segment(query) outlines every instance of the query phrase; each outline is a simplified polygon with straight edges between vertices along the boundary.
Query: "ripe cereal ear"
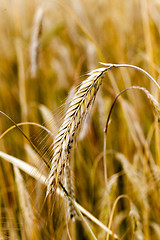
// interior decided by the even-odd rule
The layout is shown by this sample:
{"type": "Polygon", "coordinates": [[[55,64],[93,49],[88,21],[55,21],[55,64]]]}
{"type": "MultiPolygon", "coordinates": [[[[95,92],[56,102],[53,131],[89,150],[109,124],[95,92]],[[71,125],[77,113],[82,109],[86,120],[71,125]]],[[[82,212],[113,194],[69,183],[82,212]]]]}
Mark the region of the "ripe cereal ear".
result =
{"type": "Polygon", "coordinates": [[[57,135],[54,140],[53,149],[54,150],[53,157],[51,165],[51,170],[48,179],[47,194],[54,194],[58,185],[61,176],[64,172],[65,167],[70,164],[70,157],[71,149],[73,145],[73,142],[81,126],[82,122],[85,118],[88,111],[90,107],[93,103],[95,99],[97,93],[102,82],[103,75],[113,66],[105,68],[101,68],[91,71],[93,72],[88,73],[89,77],[81,83],[77,91],[73,96],[71,100],[70,104],[65,116],[64,121],[61,126],[59,130],[57,135]]]}

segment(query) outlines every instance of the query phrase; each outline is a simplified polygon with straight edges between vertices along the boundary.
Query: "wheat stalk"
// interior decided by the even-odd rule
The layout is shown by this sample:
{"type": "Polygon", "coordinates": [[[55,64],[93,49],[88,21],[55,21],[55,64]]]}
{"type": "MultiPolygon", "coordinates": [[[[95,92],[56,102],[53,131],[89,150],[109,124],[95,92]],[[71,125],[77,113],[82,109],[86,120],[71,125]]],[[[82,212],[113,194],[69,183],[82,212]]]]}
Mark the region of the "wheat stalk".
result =
{"type": "Polygon", "coordinates": [[[114,66],[108,66],[105,68],[101,68],[94,70],[88,74],[90,76],[80,84],[79,88],[73,97],[73,98],[66,113],[64,121],[60,128],[56,137],[55,138],[53,146],[54,153],[53,158],[51,164],[51,170],[48,178],[47,195],[52,193],[53,194],[55,193],[59,180],[61,180],[62,173],[64,170],[70,159],[70,153],[72,146],[73,140],[77,133],[79,128],[95,98],[99,88],[102,82],[103,75],[110,69],[114,66]]]}

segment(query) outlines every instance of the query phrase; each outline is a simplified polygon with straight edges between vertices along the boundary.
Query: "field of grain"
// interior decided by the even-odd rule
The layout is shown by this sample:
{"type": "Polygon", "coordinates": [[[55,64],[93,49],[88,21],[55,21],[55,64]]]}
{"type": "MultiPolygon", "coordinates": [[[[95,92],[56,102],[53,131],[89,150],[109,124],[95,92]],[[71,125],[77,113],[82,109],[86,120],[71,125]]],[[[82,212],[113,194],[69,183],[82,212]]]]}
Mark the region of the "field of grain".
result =
{"type": "Polygon", "coordinates": [[[69,240],[95,239],[102,240],[160,240],[160,113],[159,96],[160,86],[160,2],[156,0],[98,0],[0,0],[0,7],[0,240],[69,240]]]}

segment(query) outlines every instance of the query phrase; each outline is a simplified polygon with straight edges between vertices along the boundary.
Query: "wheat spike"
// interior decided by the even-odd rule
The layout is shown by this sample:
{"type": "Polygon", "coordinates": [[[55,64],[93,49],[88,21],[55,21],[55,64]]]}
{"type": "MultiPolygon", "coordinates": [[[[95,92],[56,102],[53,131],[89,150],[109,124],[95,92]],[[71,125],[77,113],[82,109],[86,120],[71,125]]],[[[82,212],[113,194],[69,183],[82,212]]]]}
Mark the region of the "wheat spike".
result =
{"type": "Polygon", "coordinates": [[[102,78],[107,71],[114,66],[110,66],[106,68],[101,68],[94,70],[88,74],[90,76],[81,83],[79,88],[74,95],[67,111],[65,117],[64,121],[60,128],[56,137],[55,138],[53,148],[54,152],[51,164],[51,170],[48,179],[47,191],[47,195],[50,193],[55,193],[61,175],[64,171],[65,165],[67,165],[70,158],[70,149],[71,151],[73,141],[81,124],[87,113],[89,108],[93,102],[96,96],[98,90],[102,82],[102,78]]]}
{"type": "Polygon", "coordinates": [[[133,86],[130,88],[134,89],[138,89],[144,92],[149,100],[155,111],[157,115],[158,119],[160,119],[160,106],[159,102],[155,99],[153,95],[151,94],[150,93],[146,88],[137,86],[133,86]]]}

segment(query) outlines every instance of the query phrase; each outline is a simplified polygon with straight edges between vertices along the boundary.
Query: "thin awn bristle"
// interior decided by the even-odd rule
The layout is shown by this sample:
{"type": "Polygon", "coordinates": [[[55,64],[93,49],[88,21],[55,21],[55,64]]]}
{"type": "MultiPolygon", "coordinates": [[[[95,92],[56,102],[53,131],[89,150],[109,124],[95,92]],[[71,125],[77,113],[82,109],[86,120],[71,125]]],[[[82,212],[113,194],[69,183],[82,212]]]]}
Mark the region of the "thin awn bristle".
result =
{"type": "Polygon", "coordinates": [[[54,141],[53,148],[54,152],[51,165],[51,170],[48,179],[47,191],[47,195],[52,193],[53,195],[56,190],[62,174],[66,166],[69,165],[70,157],[70,153],[72,146],[73,141],[81,125],[82,121],[85,117],[87,113],[89,108],[93,102],[96,96],[98,90],[102,82],[103,75],[112,67],[108,67],[104,68],[97,69],[88,74],[90,76],[81,83],[79,88],[74,95],[67,111],[65,117],[64,121],[60,128],[58,133],[54,141]]]}
{"type": "Polygon", "coordinates": [[[40,6],[36,12],[35,16],[34,21],[33,31],[31,40],[30,55],[31,67],[30,65],[31,77],[34,78],[35,78],[37,74],[38,64],[39,51],[40,45],[40,41],[42,30],[43,11],[43,10],[40,6]]]}

